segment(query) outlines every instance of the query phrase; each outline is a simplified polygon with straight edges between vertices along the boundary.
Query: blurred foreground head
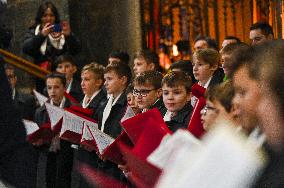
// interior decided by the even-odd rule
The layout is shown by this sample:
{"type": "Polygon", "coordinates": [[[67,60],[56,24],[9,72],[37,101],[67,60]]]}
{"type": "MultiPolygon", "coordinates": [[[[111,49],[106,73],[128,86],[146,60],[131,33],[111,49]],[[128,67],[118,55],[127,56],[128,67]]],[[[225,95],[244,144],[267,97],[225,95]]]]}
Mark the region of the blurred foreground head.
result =
{"type": "Polygon", "coordinates": [[[274,150],[282,150],[283,152],[284,146],[284,82],[284,44],[284,40],[271,40],[273,41],[268,41],[256,47],[256,55],[255,64],[259,65],[256,71],[259,77],[260,89],[261,96],[257,110],[257,114],[260,121],[260,124],[267,137],[267,141],[274,150]]]}

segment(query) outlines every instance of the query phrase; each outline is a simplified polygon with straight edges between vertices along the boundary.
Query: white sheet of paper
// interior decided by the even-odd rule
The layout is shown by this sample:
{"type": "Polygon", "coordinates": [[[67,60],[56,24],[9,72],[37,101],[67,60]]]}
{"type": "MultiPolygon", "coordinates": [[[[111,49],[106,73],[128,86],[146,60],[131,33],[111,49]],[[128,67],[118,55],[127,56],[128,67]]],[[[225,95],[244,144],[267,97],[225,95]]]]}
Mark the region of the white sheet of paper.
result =
{"type": "Polygon", "coordinates": [[[97,128],[93,126],[89,127],[92,134],[93,135],[95,140],[100,153],[101,154],[103,154],[104,150],[110,145],[113,143],[112,142],[116,139],[114,139],[97,128]]]}
{"type": "Polygon", "coordinates": [[[24,120],[22,120],[26,130],[28,136],[29,135],[33,133],[39,129],[39,126],[37,125],[38,124],[32,121],[23,119],[24,120]]]}
{"type": "Polygon", "coordinates": [[[75,133],[80,134],[82,134],[83,129],[83,125],[84,119],[70,112],[66,111],[64,111],[62,126],[60,134],[61,137],[62,135],[62,134],[68,130],[75,133]]]}
{"type": "Polygon", "coordinates": [[[48,100],[48,98],[35,90],[33,90],[33,92],[41,107],[42,105],[43,107],[44,103],[48,100]]]}
{"type": "Polygon", "coordinates": [[[85,121],[84,122],[83,133],[82,135],[81,142],[85,140],[94,140],[94,138],[91,133],[90,129],[94,129],[94,128],[98,129],[98,124],[87,120],[85,121]]]}
{"type": "Polygon", "coordinates": [[[251,144],[248,144],[247,139],[237,134],[235,129],[222,126],[222,128],[218,128],[205,137],[203,147],[200,147],[199,152],[192,157],[183,152],[183,156],[180,159],[181,153],[178,154],[179,162],[180,165],[172,164],[172,170],[168,170],[171,174],[164,172],[158,183],[157,187],[169,188],[174,187],[180,188],[185,187],[189,187],[208,188],[212,187],[225,188],[229,187],[231,188],[248,187],[252,184],[254,179],[258,174],[264,164],[264,158],[260,151],[253,149],[251,144]]]}
{"type": "Polygon", "coordinates": [[[61,108],[53,105],[49,103],[45,103],[46,108],[50,119],[51,125],[52,130],[54,127],[59,121],[63,116],[64,114],[64,109],[61,108]]]}
{"type": "Polygon", "coordinates": [[[148,156],[147,161],[160,168],[160,169],[164,169],[168,162],[171,156],[176,153],[177,147],[178,146],[185,145],[190,148],[193,147],[191,148],[197,147],[201,145],[201,142],[188,131],[186,130],[178,130],[172,135],[165,136],[162,141],[158,148],[155,150],[148,156]]]}
{"type": "Polygon", "coordinates": [[[129,106],[128,105],[125,113],[121,120],[121,122],[122,122],[134,116],[135,116],[135,114],[131,107],[129,106]]]}

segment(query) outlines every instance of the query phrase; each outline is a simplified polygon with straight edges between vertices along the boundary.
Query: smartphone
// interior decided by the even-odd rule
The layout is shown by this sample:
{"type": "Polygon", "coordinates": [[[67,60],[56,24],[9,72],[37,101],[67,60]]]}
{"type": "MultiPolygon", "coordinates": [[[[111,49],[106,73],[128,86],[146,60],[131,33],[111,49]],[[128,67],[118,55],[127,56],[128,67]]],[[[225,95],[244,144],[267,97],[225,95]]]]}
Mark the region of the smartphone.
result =
{"type": "Polygon", "coordinates": [[[54,24],[53,29],[54,32],[61,32],[62,30],[61,24],[54,24]]]}

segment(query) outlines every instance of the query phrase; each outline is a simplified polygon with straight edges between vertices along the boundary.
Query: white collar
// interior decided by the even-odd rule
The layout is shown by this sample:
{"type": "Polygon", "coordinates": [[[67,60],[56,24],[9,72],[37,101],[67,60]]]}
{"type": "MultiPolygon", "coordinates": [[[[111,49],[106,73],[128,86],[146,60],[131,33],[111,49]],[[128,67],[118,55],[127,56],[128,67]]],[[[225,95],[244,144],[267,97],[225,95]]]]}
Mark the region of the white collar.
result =
{"type": "Polygon", "coordinates": [[[204,85],[204,86],[200,83],[202,82],[198,82],[198,84],[205,88],[206,89],[207,89],[210,83],[210,81],[211,81],[213,76],[211,76],[208,80],[204,85]]]}
{"type": "Polygon", "coordinates": [[[101,89],[97,91],[93,93],[93,94],[88,103],[87,102],[89,98],[85,95],[83,100],[82,105],[83,108],[87,108],[93,99],[101,90],[101,89]]]}
{"type": "Polygon", "coordinates": [[[68,85],[67,89],[66,90],[67,93],[69,93],[71,89],[73,80],[73,78],[72,78],[68,85]]]}
{"type": "MultiPolygon", "coordinates": [[[[64,96],[59,106],[60,108],[64,108],[65,101],[66,101],[65,97],[64,96]]],[[[54,102],[51,100],[50,99],[50,104],[54,105],[54,102]]]]}

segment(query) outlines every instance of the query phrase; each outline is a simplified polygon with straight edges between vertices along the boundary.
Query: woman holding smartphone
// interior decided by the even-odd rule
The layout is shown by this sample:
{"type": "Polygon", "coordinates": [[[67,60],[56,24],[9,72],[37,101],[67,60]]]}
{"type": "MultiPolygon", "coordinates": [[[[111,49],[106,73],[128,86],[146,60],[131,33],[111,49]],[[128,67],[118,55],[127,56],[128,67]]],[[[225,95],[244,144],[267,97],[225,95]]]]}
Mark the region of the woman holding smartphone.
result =
{"type": "Polygon", "coordinates": [[[80,51],[81,47],[79,42],[71,31],[70,26],[68,22],[61,22],[59,14],[54,4],[50,2],[43,2],[38,9],[35,19],[35,23],[31,26],[25,36],[24,41],[23,48],[23,52],[30,56],[34,58],[34,63],[47,70],[55,70],[54,62],[56,58],[64,53],[67,53],[71,55],[76,55],[80,51]]]}

